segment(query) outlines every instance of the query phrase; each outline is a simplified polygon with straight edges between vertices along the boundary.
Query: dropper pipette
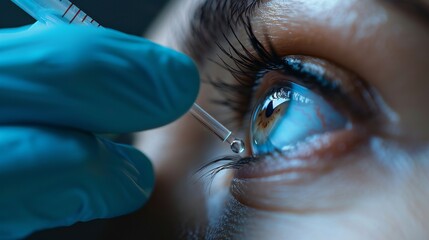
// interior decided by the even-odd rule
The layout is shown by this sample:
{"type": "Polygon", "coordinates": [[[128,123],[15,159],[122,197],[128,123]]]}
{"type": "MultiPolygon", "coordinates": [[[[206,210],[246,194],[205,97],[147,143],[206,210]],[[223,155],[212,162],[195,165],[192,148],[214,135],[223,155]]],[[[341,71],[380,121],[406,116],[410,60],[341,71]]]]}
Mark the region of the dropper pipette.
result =
{"type": "MultiPolygon", "coordinates": [[[[63,22],[71,24],[81,24],[92,25],[100,28],[100,24],[83,12],[74,4],[67,0],[10,0],[38,21],[45,23],[52,23],[63,22]]],[[[195,102],[189,112],[207,128],[224,142],[226,142],[230,145],[231,149],[234,153],[242,153],[245,149],[245,144],[241,139],[235,138],[232,134],[232,132],[214,118],[198,105],[195,102]]]]}
{"type": "Polygon", "coordinates": [[[198,105],[194,103],[190,111],[191,114],[205,126],[213,133],[219,137],[222,141],[230,144],[231,150],[235,153],[241,153],[245,150],[245,146],[244,142],[240,139],[236,138],[232,135],[232,132],[214,118],[198,105]]]}

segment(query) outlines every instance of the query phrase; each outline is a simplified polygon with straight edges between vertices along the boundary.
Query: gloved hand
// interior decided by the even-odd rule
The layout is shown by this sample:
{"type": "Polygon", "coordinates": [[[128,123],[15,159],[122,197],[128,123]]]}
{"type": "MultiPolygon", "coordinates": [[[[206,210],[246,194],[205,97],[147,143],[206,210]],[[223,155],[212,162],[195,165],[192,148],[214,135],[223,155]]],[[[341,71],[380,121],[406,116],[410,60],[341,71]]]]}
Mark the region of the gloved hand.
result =
{"type": "Polygon", "coordinates": [[[0,30],[0,238],[17,238],[26,236],[36,230],[72,224],[79,221],[112,217],[130,212],[142,206],[150,196],[154,183],[154,175],[151,163],[141,152],[129,146],[117,144],[102,138],[94,133],[123,133],[143,130],[165,125],[184,114],[195,100],[199,86],[197,69],[188,57],[138,37],[131,36],[112,30],[81,26],[59,25],[48,27],[10,29],[0,30]]]}

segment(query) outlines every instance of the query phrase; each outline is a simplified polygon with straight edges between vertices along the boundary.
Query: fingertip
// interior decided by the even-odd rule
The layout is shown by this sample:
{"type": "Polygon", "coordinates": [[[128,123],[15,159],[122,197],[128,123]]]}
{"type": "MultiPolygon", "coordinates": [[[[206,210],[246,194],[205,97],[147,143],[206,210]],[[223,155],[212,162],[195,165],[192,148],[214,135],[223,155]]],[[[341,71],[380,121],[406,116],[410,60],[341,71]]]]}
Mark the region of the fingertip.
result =
{"type": "Polygon", "coordinates": [[[173,71],[177,74],[176,76],[178,80],[177,84],[179,89],[182,90],[185,95],[188,95],[192,102],[194,102],[197,96],[199,90],[200,84],[200,78],[198,69],[196,64],[193,59],[188,56],[184,54],[179,52],[173,51],[172,55],[176,63],[172,65],[173,71]]]}
{"type": "Polygon", "coordinates": [[[200,86],[200,78],[198,69],[196,64],[191,58],[184,54],[178,52],[174,52],[174,59],[177,59],[176,64],[172,64],[173,72],[176,72],[175,79],[175,85],[178,92],[178,99],[182,99],[182,106],[179,107],[177,113],[179,116],[183,114],[188,111],[197,98],[200,86]]]}
{"type": "Polygon", "coordinates": [[[161,60],[161,66],[165,66],[165,71],[167,74],[165,82],[166,84],[163,96],[168,100],[171,107],[170,114],[168,122],[174,121],[188,111],[197,98],[200,86],[200,78],[198,69],[196,64],[189,56],[171,49],[165,48],[167,49],[163,50],[167,52],[161,60]]]}

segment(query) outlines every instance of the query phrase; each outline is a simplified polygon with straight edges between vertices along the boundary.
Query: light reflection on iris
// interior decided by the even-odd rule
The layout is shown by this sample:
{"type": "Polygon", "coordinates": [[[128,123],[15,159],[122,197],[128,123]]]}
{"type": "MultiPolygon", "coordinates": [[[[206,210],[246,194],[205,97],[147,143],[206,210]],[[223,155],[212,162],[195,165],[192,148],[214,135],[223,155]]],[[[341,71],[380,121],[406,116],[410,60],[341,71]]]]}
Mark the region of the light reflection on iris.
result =
{"type": "Polygon", "coordinates": [[[300,141],[305,140],[305,138],[337,129],[345,128],[347,123],[347,119],[330,105],[327,101],[322,98],[308,89],[293,83],[288,83],[271,87],[256,106],[252,114],[251,120],[250,135],[252,154],[256,156],[269,153],[275,151],[285,151],[291,149],[300,141]]]}

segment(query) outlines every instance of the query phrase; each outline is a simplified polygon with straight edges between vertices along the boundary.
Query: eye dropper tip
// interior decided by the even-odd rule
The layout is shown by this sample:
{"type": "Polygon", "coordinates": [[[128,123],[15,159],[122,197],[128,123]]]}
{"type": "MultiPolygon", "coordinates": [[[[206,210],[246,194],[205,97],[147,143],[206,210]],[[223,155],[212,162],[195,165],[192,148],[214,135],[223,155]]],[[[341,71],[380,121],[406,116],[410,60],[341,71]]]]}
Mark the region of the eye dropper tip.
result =
{"type": "Polygon", "coordinates": [[[231,143],[230,145],[231,149],[234,153],[238,153],[238,154],[243,152],[245,149],[245,143],[240,139],[234,139],[231,143]]]}
{"type": "Polygon", "coordinates": [[[241,153],[245,150],[245,146],[244,142],[240,139],[236,138],[232,135],[232,132],[219,122],[203,109],[198,105],[195,102],[189,112],[200,122],[213,133],[223,142],[227,142],[230,146],[231,150],[235,153],[241,153]]]}

